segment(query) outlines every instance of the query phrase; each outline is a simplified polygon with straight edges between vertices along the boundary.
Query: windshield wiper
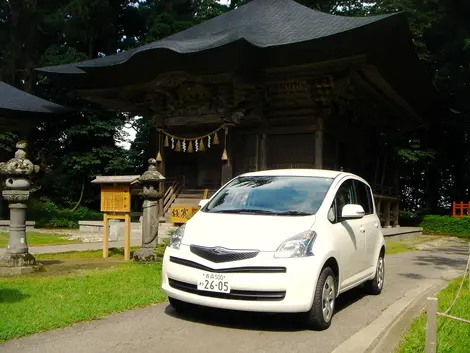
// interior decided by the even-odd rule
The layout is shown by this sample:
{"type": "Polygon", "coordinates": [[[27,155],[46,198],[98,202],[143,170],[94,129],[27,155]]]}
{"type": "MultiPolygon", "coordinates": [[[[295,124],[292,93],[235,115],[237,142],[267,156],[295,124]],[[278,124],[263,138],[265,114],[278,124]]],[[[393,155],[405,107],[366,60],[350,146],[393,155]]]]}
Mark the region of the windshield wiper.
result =
{"type": "Polygon", "coordinates": [[[275,215],[278,213],[276,212],[271,211],[267,210],[253,209],[228,209],[224,210],[211,210],[208,212],[213,213],[226,213],[241,214],[245,213],[254,214],[275,215]]]}
{"type": "Polygon", "coordinates": [[[274,214],[278,215],[282,215],[291,216],[289,215],[296,216],[309,216],[313,214],[305,212],[299,211],[294,211],[290,210],[292,211],[277,212],[274,214]]]}

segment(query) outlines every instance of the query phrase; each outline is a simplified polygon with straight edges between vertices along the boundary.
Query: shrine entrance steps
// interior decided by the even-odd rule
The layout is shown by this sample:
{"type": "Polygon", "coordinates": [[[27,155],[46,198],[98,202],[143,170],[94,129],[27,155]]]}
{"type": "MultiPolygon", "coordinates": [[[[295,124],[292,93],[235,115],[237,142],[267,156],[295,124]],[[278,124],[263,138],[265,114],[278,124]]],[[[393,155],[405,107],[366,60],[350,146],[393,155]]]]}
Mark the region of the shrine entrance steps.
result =
{"type": "MultiPolygon", "coordinates": [[[[183,189],[178,195],[174,201],[171,206],[178,206],[198,207],[199,202],[204,198],[205,191],[206,189],[183,189]]],[[[171,207],[170,207],[163,217],[165,223],[171,223],[171,207]]],[[[209,199],[217,190],[215,189],[207,189],[209,199]]]]}

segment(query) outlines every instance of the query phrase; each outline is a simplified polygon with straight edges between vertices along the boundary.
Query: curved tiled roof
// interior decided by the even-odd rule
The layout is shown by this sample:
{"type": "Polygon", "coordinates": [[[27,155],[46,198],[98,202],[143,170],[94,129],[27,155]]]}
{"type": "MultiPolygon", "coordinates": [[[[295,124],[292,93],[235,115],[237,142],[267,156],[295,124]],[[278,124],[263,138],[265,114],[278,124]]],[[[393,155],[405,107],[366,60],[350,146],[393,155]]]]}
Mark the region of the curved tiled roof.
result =
{"type": "Polygon", "coordinates": [[[181,54],[189,54],[222,47],[234,42],[243,41],[257,48],[264,48],[281,46],[320,39],[346,32],[380,21],[398,14],[366,17],[349,17],[332,15],[313,10],[297,3],[292,0],[254,0],[249,3],[236,9],[193,27],[160,40],[131,50],[102,58],[84,61],[78,63],[42,68],[38,70],[47,73],[77,74],[82,73],[89,68],[109,67],[126,63],[131,58],[153,51],[169,50],[181,54]]]}
{"type": "Polygon", "coordinates": [[[50,113],[58,113],[67,111],[68,109],[62,106],[43,99],[18,89],[5,83],[0,81],[0,116],[14,116],[23,114],[50,113]]]}

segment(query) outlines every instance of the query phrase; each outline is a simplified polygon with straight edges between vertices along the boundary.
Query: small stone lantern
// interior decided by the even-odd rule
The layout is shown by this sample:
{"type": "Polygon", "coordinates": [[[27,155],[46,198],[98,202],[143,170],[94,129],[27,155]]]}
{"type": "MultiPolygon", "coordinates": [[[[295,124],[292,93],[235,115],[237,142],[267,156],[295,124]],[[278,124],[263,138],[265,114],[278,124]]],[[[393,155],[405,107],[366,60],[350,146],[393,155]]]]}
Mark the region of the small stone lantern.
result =
{"type": "Polygon", "coordinates": [[[163,198],[163,194],[160,190],[160,184],[166,179],[157,169],[157,163],[156,159],[152,158],[148,160],[149,166],[147,171],[140,176],[139,181],[143,188],[140,196],[144,199],[143,204],[142,231],[142,247],[135,252],[133,256],[133,259],[138,262],[147,262],[156,261],[157,257],[154,251],[156,248],[158,240],[158,230],[161,211],[159,205],[159,200],[163,198]]]}
{"type": "Polygon", "coordinates": [[[16,144],[17,151],[14,158],[5,163],[0,163],[0,173],[5,176],[5,188],[2,193],[4,199],[9,202],[10,216],[10,228],[8,245],[5,254],[0,260],[0,267],[7,267],[23,269],[21,272],[28,272],[26,268],[36,265],[36,261],[33,255],[28,252],[28,248],[26,234],[26,214],[27,208],[26,203],[29,199],[31,186],[30,176],[39,171],[39,166],[33,164],[26,156],[27,142],[21,141],[16,144]]]}

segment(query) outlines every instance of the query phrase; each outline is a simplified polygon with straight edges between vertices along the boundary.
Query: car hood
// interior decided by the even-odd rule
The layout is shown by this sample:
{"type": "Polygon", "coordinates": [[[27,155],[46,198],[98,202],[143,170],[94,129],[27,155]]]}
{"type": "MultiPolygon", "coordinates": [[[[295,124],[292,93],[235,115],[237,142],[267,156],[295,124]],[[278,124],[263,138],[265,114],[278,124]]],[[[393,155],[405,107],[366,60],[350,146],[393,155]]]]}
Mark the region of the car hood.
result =
{"type": "Polygon", "coordinates": [[[221,214],[201,212],[197,212],[187,223],[185,227],[185,231],[182,243],[186,245],[218,246],[230,249],[247,249],[263,251],[276,251],[280,244],[287,239],[311,228],[315,220],[315,216],[277,216],[255,215],[225,214],[221,214]]]}

